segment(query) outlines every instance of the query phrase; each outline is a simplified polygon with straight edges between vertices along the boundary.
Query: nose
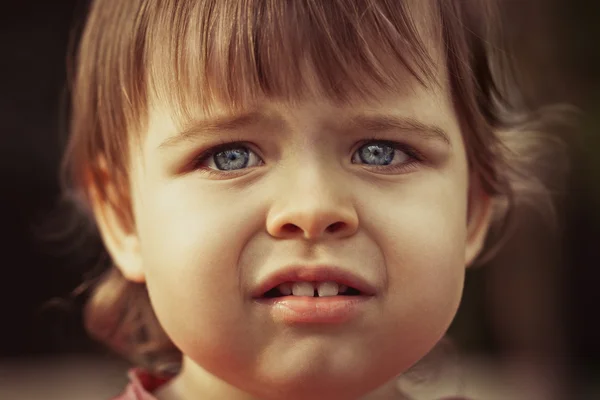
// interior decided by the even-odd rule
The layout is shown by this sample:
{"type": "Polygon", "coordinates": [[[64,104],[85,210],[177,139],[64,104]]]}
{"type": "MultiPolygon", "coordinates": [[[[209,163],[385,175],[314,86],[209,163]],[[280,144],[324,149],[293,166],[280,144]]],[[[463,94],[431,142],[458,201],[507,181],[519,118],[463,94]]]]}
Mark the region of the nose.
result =
{"type": "Polygon", "coordinates": [[[271,236],[278,238],[302,238],[309,240],[331,238],[341,238],[353,235],[358,229],[359,219],[349,192],[342,182],[317,173],[309,173],[302,176],[296,176],[292,179],[287,179],[287,184],[281,186],[276,196],[277,197],[267,217],[267,230],[271,236]]]}

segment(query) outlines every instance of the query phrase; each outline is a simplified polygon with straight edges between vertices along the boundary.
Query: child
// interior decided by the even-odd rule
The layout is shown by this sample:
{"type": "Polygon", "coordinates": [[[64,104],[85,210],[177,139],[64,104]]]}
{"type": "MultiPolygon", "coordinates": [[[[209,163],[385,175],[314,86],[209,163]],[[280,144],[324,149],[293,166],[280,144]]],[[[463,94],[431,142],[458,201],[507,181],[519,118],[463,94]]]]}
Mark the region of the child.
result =
{"type": "Polygon", "coordinates": [[[523,200],[547,199],[548,195],[530,169],[541,138],[519,130],[524,120],[502,95],[509,71],[491,49],[493,12],[489,1],[294,0],[94,0],[79,46],[73,89],[71,136],[65,160],[67,183],[91,213],[113,264],[96,286],[85,312],[90,332],[140,365],[122,399],[325,399],[400,398],[391,382],[431,351],[442,338],[454,316],[460,300],[465,270],[480,255],[489,229],[523,200]]]}

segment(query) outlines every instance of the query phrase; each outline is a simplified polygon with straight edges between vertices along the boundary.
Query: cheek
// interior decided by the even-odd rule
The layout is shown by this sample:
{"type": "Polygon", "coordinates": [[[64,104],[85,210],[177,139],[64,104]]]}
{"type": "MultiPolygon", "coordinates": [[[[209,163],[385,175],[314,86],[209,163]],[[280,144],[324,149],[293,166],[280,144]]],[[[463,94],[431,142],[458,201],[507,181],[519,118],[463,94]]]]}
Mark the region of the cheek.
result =
{"type": "Polygon", "coordinates": [[[199,190],[192,179],[148,189],[149,190],[138,217],[142,249],[149,274],[164,274],[172,275],[176,270],[179,275],[198,276],[216,286],[234,282],[230,277],[239,273],[235,268],[239,251],[256,231],[258,217],[261,213],[259,203],[255,206],[247,200],[252,196],[237,197],[229,191],[225,197],[221,191],[199,190]]]}
{"type": "Polygon", "coordinates": [[[435,343],[444,333],[454,317],[462,293],[465,265],[467,183],[462,174],[457,176],[428,179],[398,188],[394,193],[377,196],[378,207],[364,208],[372,211],[362,219],[366,221],[366,230],[380,248],[385,260],[388,277],[389,315],[398,315],[395,319],[396,327],[408,343],[427,345],[435,343]]]}
{"type": "MultiPolygon", "coordinates": [[[[240,349],[239,337],[243,337],[243,308],[238,266],[239,253],[256,228],[252,218],[259,213],[246,201],[242,206],[234,201],[235,196],[229,196],[227,202],[222,201],[222,196],[205,190],[200,193],[190,180],[146,190],[147,195],[138,210],[138,225],[147,284],[154,309],[162,325],[174,342],[184,351],[193,348],[203,349],[202,358],[224,358],[222,353],[211,355],[211,349],[221,351],[230,348],[232,353],[225,356],[233,362],[244,354],[244,349],[240,349]],[[226,344],[218,349],[214,349],[214,343],[226,344]]],[[[185,353],[193,354],[192,350],[185,353]]]]}

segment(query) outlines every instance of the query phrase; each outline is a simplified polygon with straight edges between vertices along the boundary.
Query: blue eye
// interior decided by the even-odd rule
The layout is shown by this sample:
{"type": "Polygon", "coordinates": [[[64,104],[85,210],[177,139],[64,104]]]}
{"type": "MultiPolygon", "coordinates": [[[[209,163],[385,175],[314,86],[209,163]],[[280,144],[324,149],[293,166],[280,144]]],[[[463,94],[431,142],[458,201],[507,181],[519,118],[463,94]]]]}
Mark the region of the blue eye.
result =
{"type": "Polygon", "coordinates": [[[216,167],[220,170],[235,170],[239,169],[246,168],[248,164],[250,158],[248,150],[244,148],[237,148],[235,149],[230,149],[218,152],[212,157],[216,167]]]}
{"type": "Polygon", "coordinates": [[[206,168],[207,169],[223,171],[233,171],[255,166],[260,165],[261,159],[252,151],[245,146],[241,145],[233,145],[220,149],[218,148],[210,151],[201,157],[197,166],[206,168]]]}
{"type": "Polygon", "coordinates": [[[362,163],[375,166],[384,166],[402,164],[409,162],[412,157],[405,151],[401,149],[399,145],[380,141],[373,142],[370,142],[360,147],[355,154],[352,161],[355,163],[362,163]]]}

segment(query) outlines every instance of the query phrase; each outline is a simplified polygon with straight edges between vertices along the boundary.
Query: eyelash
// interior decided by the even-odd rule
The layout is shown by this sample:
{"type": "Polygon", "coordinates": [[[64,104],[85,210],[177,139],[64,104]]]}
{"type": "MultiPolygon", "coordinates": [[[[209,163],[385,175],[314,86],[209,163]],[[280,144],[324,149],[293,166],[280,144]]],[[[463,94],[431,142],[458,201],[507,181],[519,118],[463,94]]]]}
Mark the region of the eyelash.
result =
{"type": "MultiPolygon", "coordinates": [[[[379,165],[359,164],[369,169],[388,173],[401,172],[405,171],[408,172],[416,167],[425,161],[425,157],[418,151],[412,147],[402,143],[393,141],[374,138],[369,138],[358,143],[352,152],[352,156],[365,145],[372,143],[377,143],[386,145],[391,147],[395,150],[399,150],[403,152],[410,158],[407,162],[394,165],[379,165]]],[[[200,171],[210,177],[233,177],[244,174],[246,170],[256,167],[251,167],[228,171],[219,170],[200,166],[216,154],[220,152],[241,147],[246,148],[255,153],[250,144],[243,141],[233,141],[215,146],[203,152],[193,160],[192,166],[192,170],[200,171]]],[[[265,162],[259,157],[261,165],[265,162]]]]}

